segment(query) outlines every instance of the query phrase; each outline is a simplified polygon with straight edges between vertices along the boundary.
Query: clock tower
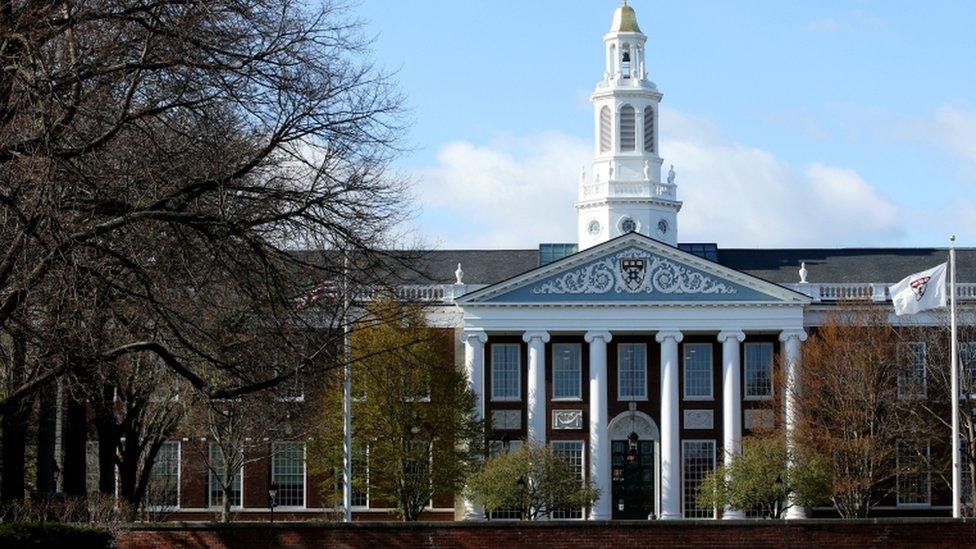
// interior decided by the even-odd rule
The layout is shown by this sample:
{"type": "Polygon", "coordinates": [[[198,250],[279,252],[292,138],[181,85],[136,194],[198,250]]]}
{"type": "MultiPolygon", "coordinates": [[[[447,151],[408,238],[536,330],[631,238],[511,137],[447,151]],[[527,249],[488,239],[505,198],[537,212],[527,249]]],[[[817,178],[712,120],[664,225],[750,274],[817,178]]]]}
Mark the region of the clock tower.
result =
{"type": "Polygon", "coordinates": [[[578,202],[574,203],[578,216],[578,245],[582,250],[629,232],[638,232],[673,246],[677,245],[677,214],[682,205],[677,199],[673,168],[663,182],[661,177],[662,163],[658,148],[658,119],[661,94],[654,83],[647,79],[645,42],[647,37],[640,31],[634,9],[625,2],[615,10],[610,30],[604,37],[606,69],[590,100],[594,106],[595,150],[589,174],[584,170],[580,175],[578,202]]]}

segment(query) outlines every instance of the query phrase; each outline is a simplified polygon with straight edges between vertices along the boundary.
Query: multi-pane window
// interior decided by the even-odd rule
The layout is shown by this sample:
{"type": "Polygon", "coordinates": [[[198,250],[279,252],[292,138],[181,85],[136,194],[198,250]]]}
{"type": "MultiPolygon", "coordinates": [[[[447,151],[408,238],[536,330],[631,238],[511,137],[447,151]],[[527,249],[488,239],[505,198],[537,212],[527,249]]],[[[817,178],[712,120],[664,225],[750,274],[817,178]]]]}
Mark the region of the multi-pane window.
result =
{"type": "Polygon", "coordinates": [[[645,344],[625,343],[618,345],[618,400],[645,400],[647,396],[647,348],[645,344]]]}
{"type": "Polygon", "coordinates": [[[630,105],[624,105],[620,110],[619,116],[620,136],[620,151],[634,151],[636,148],[636,139],[635,135],[636,127],[636,116],[634,107],[630,105]]]}
{"type": "Polygon", "coordinates": [[[709,399],[713,398],[712,353],[712,345],[707,343],[691,343],[683,345],[684,355],[683,359],[684,367],[684,399],[709,399]]]}
{"type": "Polygon", "coordinates": [[[697,504],[699,487],[706,475],[715,469],[716,463],[716,457],[715,440],[684,440],[682,445],[683,506],[684,518],[712,518],[715,510],[699,508],[697,504]]]}
{"type": "MultiPolygon", "coordinates": [[[[494,457],[504,453],[516,451],[522,444],[522,440],[516,439],[514,440],[490,440],[488,446],[490,457],[494,457]]],[[[521,519],[521,511],[516,508],[504,508],[502,509],[497,509],[489,514],[489,519],[494,520],[516,520],[521,519]]]]}
{"type": "Polygon", "coordinates": [[[161,445],[151,469],[149,482],[147,488],[146,498],[147,504],[152,507],[178,507],[179,503],[180,445],[179,441],[166,441],[161,445]]]}
{"type": "Polygon", "coordinates": [[[976,398],[976,341],[969,341],[960,343],[960,361],[961,383],[961,391],[963,395],[972,398],[976,398]]]}
{"type": "Polygon", "coordinates": [[[931,483],[931,472],[929,468],[929,446],[925,444],[917,444],[906,441],[899,441],[897,449],[897,505],[930,505],[931,483]]]}
{"type": "Polygon", "coordinates": [[[599,140],[601,153],[610,152],[611,150],[611,125],[611,111],[609,107],[605,106],[600,109],[600,133],[599,140]]]}
{"type": "MultiPolygon", "coordinates": [[[[582,482],[584,478],[583,459],[583,441],[552,441],[550,444],[553,455],[566,461],[579,476],[582,482]]],[[[553,511],[552,518],[557,519],[581,519],[583,515],[581,507],[580,509],[557,509],[553,511]]]]}
{"type": "Polygon", "coordinates": [[[644,109],[643,122],[643,137],[644,141],[643,146],[645,152],[654,152],[655,148],[654,117],[654,111],[652,107],[647,107],[644,109]]]}
{"type": "Polygon", "coordinates": [[[926,346],[924,342],[910,342],[902,346],[899,351],[899,373],[897,378],[898,390],[898,396],[902,398],[919,397],[925,398],[926,394],[926,346]]]}
{"type": "Polygon", "coordinates": [[[369,503],[369,466],[368,445],[354,442],[352,450],[352,474],[353,478],[352,505],[358,507],[368,507],[369,503]]]}
{"type": "Polygon", "coordinates": [[[751,342],[744,345],[745,356],[745,366],[744,370],[745,386],[745,398],[764,399],[772,397],[773,351],[773,344],[769,342],[751,342]]]}
{"type": "Polygon", "coordinates": [[[553,399],[581,399],[581,346],[577,344],[558,343],[552,345],[553,361],[553,399]]]}
{"type": "Polygon", "coordinates": [[[973,502],[972,485],[973,477],[970,465],[970,455],[967,447],[963,444],[963,448],[960,453],[961,477],[961,502],[968,506],[972,506],[973,502]]]}
{"type": "Polygon", "coordinates": [[[491,392],[492,400],[519,400],[521,396],[520,391],[520,344],[492,344],[491,349],[491,382],[492,388],[491,392]]]}
{"type": "Polygon", "coordinates": [[[273,444],[272,469],[272,483],[277,485],[276,505],[283,507],[305,507],[305,444],[301,442],[278,442],[273,444]]]}
{"type": "Polygon", "coordinates": [[[243,458],[241,449],[225,453],[217,442],[210,442],[208,450],[209,474],[209,502],[211,507],[219,507],[223,505],[224,492],[222,486],[223,474],[229,465],[234,472],[230,484],[229,497],[231,507],[240,507],[242,503],[242,470],[243,458]]]}

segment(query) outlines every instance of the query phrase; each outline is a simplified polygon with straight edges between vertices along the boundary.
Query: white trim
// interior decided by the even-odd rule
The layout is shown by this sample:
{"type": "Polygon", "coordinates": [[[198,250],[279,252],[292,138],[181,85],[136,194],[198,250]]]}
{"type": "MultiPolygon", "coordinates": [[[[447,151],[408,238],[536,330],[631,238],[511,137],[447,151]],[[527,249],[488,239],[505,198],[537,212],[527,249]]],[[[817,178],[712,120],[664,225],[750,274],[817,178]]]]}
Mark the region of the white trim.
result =
{"type": "MultiPolygon", "coordinates": [[[[668,245],[639,233],[628,233],[621,236],[519,275],[465,295],[455,301],[462,306],[473,304],[492,306],[486,301],[557,273],[588,262],[603,255],[632,246],[640,247],[666,258],[678,261],[707,273],[718,276],[740,285],[771,297],[768,301],[755,300],[741,303],[773,303],[787,305],[801,305],[808,304],[813,300],[804,294],[724,266],[668,245]]],[[[654,306],[670,303],[654,301],[643,303],[654,306]]],[[[708,302],[709,305],[727,305],[731,302],[708,302]]],[[[579,306],[579,303],[567,302],[568,306],[579,306]]]]}
{"type": "Polygon", "coordinates": [[[520,402],[522,399],[522,389],[521,385],[522,369],[522,364],[521,360],[522,352],[522,344],[509,342],[488,343],[490,364],[489,371],[491,386],[490,402],[520,402]],[[493,353],[496,346],[513,346],[517,348],[516,357],[516,376],[517,396],[513,397],[509,396],[496,396],[496,389],[498,386],[495,381],[495,371],[496,361],[493,353]]]}
{"type": "Polygon", "coordinates": [[[743,343],[742,353],[743,383],[743,401],[768,401],[774,399],[775,390],[774,375],[775,345],[769,341],[747,341],[743,343]],[[768,395],[749,395],[748,374],[747,376],[749,366],[748,357],[748,350],[749,346],[764,346],[769,345],[771,351],[770,355],[771,359],[769,363],[766,367],[768,372],[769,386],[770,391],[768,395]]]}
{"type": "MultiPolygon", "coordinates": [[[[712,461],[713,471],[718,468],[719,464],[717,460],[717,439],[681,439],[680,468],[680,486],[680,502],[681,516],[685,517],[685,494],[686,490],[685,467],[685,462],[686,450],[685,445],[688,443],[711,443],[712,447],[712,461]]],[[[713,508],[713,518],[717,518],[717,510],[713,508]]]]}
{"type": "Polygon", "coordinates": [[[552,344],[551,355],[551,371],[553,402],[581,402],[583,393],[582,364],[583,345],[576,342],[557,342],[552,344]],[[577,351],[576,355],[577,393],[575,396],[567,396],[555,397],[556,387],[556,360],[557,354],[556,350],[557,346],[571,346],[576,347],[577,351]]]}
{"type": "Polygon", "coordinates": [[[910,502],[902,503],[900,485],[901,478],[900,463],[900,446],[904,441],[898,441],[896,449],[896,491],[896,508],[902,509],[909,508],[931,508],[932,496],[932,485],[931,454],[931,448],[930,444],[926,443],[926,470],[925,475],[927,478],[926,482],[927,492],[927,502],[910,502]]]}
{"type": "MultiPolygon", "coordinates": [[[[277,453],[276,446],[280,444],[301,444],[302,448],[302,462],[303,484],[302,502],[301,506],[287,505],[276,505],[274,509],[287,511],[302,510],[307,509],[308,488],[307,443],[303,441],[289,441],[272,441],[271,446],[271,467],[270,482],[275,484],[275,457],[277,453]]],[[[279,494],[281,488],[279,483],[279,494]]]]}
{"type": "Polygon", "coordinates": [[[682,381],[682,399],[686,401],[714,401],[714,378],[715,374],[714,363],[714,350],[711,343],[701,342],[682,343],[681,361],[682,381]],[[686,360],[686,353],[689,346],[707,347],[709,350],[709,374],[708,378],[709,382],[709,396],[699,395],[688,396],[688,390],[686,360]]]}
{"type": "Polygon", "coordinates": [[[646,343],[634,342],[618,342],[616,348],[617,362],[616,366],[617,380],[617,402],[637,402],[648,401],[648,392],[649,379],[648,364],[648,346],[646,343]],[[625,396],[621,395],[621,374],[622,370],[621,365],[621,345],[641,346],[644,348],[643,365],[644,373],[643,396],[625,396]]]}

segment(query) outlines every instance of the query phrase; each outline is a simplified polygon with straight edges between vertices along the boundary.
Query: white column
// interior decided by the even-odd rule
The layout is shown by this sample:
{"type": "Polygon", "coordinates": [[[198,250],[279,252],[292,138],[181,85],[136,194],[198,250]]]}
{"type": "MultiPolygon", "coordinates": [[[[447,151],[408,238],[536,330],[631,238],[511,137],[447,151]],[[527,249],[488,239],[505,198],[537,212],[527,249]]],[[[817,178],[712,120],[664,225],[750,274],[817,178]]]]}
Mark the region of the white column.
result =
{"type": "Polygon", "coordinates": [[[589,520],[611,520],[611,452],[608,429],[608,409],[607,394],[608,388],[607,369],[607,343],[611,341],[612,335],[606,331],[592,331],[586,333],[584,339],[589,345],[589,370],[590,374],[589,393],[589,477],[599,490],[599,498],[590,509],[589,520]]]}
{"type": "Polygon", "coordinates": [[[661,388],[661,508],[660,519],[665,520],[678,519],[682,518],[681,507],[680,432],[679,407],[680,400],[678,379],[679,373],[678,343],[684,338],[680,331],[664,331],[657,333],[655,340],[661,344],[661,366],[660,370],[661,388]]]}
{"type": "MultiPolygon", "coordinates": [[[[463,341],[465,350],[464,363],[468,379],[469,386],[476,396],[476,414],[479,419],[484,417],[485,410],[484,405],[485,401],[484,390],[484,350],[488,335],[482,330],[466,330],[461,333],[461,340],[463,341]]],[[[465,496],[462,501],[463,520],[481,520],[485,519],[483,508],[465,496]]]]}
{"type": "Polygon", "coordinates": [[[529,442],[539,445],[546,445],[546,424],[545,345],[550,339],[549,333],[545,331],[531,331],[523,333],[523,339],[528,345],[527,396],[527,438],[529,442]]]}
{"type": "MultiPolygon", "coordinates": [[[[783,353],[785,360],[783,407],[783,423],[786,437],[788,456],[789,460],[787,466],[792,468],[795,464],[795,445],[794,441],[795,429],[798,417],[797,400],[798,391],[801,390],[799,378],[802,361],[801,343],[807,339],[807,333],[801,329],[796,330],[788,330],[781,332],[779,338],[783,345],[783,353]]],[[[791,493],[788,497],[785,519],[799,519],[806,518],[806,509],[796,506],[794,497],[791,493]]]]}
{"type": "MultiPolygon", "coordinates": [[[[740,344],[745,338],[743,331],[729,330],[718,333],[718,340],[722,343],[723,385],[723,433],[724,459],[727,467],[733,457],[741,454],[742,424],[742,406],[740,344]]],[[[743,510],[725,509],[723,515],[723,519],[741,519],[745,518],[743,510]]]]}

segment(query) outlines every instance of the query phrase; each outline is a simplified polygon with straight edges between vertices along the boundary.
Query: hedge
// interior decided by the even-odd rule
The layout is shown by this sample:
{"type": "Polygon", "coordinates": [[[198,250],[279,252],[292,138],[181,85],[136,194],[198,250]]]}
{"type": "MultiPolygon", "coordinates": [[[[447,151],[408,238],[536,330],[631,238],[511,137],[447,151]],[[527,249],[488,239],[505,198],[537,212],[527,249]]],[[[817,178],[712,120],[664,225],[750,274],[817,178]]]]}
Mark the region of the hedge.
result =
{"type": "Polygon", "coordinates": [[[11,523],[0,523],[0,549],[61,547],[73,549],[104,549],[113,547],[114,540],[112,534],[104,530],[88,526],[80,526],[61,523],[47,522],[15,522],[11,523]]]}

